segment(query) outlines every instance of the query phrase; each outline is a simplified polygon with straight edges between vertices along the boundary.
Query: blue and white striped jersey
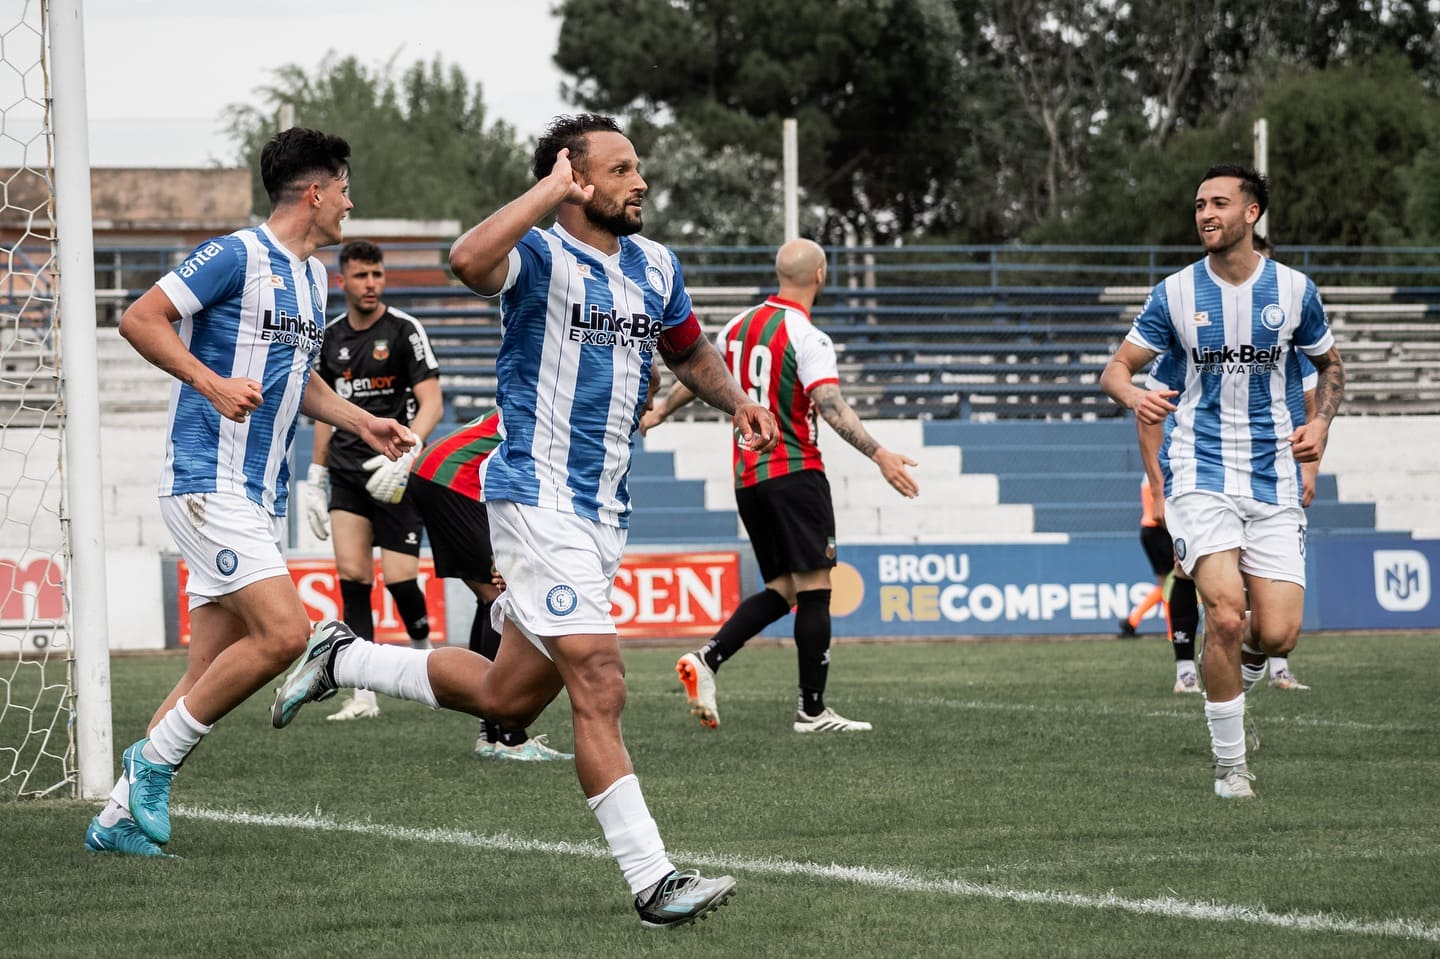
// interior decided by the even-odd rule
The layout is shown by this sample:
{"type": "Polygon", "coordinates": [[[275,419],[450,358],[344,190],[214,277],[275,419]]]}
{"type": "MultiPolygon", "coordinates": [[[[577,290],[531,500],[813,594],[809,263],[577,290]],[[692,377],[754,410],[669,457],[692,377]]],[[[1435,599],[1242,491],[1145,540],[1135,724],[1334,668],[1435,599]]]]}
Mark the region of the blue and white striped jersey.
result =
{"type": "Polygon", "coordinates": [[[1291,454],[1288,436],[1304,419],[1302,353],[1321,356],[1334,342],[1316,286],[1305,274],[1265,258],[1246,282],[1235,287],[1216,278],[1204,259],[1170,276],[1154,288],[1126,340],[1161,355],[1156,378],[1181,391],[1160,458],[1168,497],[1199,489],[1246,497],[1270,504],[1299,504],[1301,493],[1299,466],[1291,454]]]}
{"type": "Polygon", "coordinates": [[[635,432],[645,403],[657,342],[663,330],[684,322],[693,312],[677,257],[665,246],[638,236],[621,237],[619,253],[608,256],[573,237],[557,224],[547,230],[531,229],[510,253],[508,274],[501,292],[502,340],[497,360],[497,404],[500,408],[502,442],[483,464],[482,486],[486,500],[505,500],[577,514],[612,526],[627,527],[630,504],[626,483],[635,432]]]}
{"type": "Polygon", "coordinates": [[[261,225],[207,241],[157,283],[183,317],[178,334],[192,354],[221,377],[249,377],[262,384],[263,402],[242,424],[223,418],[201,393],[177,380],[172,390],[165,462],[160,483],[160,495],[225,491],[243,495],[277,516],[285,515],[289,474],[287,452],[295,431],[302,396],[322,344],[327,290],[325,269],[316,257],[301,261],[280,245],[267,226],[261,225]]]}

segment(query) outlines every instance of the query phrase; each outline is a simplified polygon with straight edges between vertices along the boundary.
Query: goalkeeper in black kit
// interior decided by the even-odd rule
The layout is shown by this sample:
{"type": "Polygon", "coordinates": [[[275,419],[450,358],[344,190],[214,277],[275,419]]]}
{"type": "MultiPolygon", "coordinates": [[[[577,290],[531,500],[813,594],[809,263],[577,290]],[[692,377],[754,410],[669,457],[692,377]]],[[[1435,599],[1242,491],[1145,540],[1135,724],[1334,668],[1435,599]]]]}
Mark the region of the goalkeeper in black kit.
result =
{"type": "MultiPolygon", "coordinates": [[[[318,539],[332,539],[345,622],[357,635],[373,640],[375,629],[371,603],[374,574],[374,548],[380,548],[382,577],[413,644],[422,648],[428,643],[429,625],[424,595],[417,579],[423,527],[419,512],[405,494],[410,470],[420,444],[394,462],[378,457],[358,436],[317,423],[304,503],[306,518],[318,539]]],[[[321,356],[315,372],[340,395],[373,414],[392,417],[409,427],[423,443],[443,414],[439,368],[422,325],[414,317],[386,305],[381,299],[385,285],[383,254],[377,245],[359,239],[346,244],[339,255],[339,275],[348,310],[327,324],[321,356]]],[[[374,692],[358,689],[330,720],[372,719],[380,713],[374,692]]]]}

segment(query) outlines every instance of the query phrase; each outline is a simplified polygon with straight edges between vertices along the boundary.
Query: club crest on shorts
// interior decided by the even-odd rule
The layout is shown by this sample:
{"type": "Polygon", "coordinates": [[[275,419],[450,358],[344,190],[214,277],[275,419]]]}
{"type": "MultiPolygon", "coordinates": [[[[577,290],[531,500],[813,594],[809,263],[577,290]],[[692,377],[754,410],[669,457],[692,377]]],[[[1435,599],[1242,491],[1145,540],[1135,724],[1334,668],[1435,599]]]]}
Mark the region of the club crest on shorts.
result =
{"type": "Polygon", "coordinates": [[[577,606],[577,594],[573,588],[565,584],[560,584],[551,588],[546,595],[546,606],[550,613],[556,616],[566,616],[575,610],[577,606]]]}
{"type": "Polygon", "coordinates": [[[1174,550],[1177,557],[1182,561],[1186,558],[1187,546],[1184,538],[1176,538],[1174,541],[1174,550]]]}
{"type": "Polygon", "coordinates": [[[236,553],[232,549],[224,548],[217,554],[215,562],[217,568],[220,573],[227,576],[233,574],[238,567],[238,558],[236,553]]]}

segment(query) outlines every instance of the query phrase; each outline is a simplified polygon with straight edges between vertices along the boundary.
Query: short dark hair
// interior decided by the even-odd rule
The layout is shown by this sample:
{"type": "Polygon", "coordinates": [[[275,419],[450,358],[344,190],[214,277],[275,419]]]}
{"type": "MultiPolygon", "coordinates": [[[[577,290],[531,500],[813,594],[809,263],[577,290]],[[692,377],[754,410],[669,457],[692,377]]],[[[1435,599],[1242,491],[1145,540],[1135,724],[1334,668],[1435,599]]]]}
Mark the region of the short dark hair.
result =
{"type": "Polygon", "coordinates": [[[563,115],[555,117],[538,141],[533,155],[532,172],[537,180],[543,179],[551,173],[560,150],[568,148],[570,161],[573,167],[583,170],[587,156],[586,135],[593,132],[611,132],[624,134],[615,118],[607,115],[583,113],[576,115],[563,115]]]}
{"type": "Polygon", "coordinates": [[[1260,214],[1264,215],[1268,206],[1269,181],[1267,176],[1248,166],[1237,163],[1220,163],[1209,168],[1202,178],[1202,183],[1218,177],[1232,177],[1240,180],[1242,192],[1258,205],[1260,214]]]}
{"type": "Polygon", "coordinates": [[[366,263],[383,263],[383,252],[379,246],[368,240],[359,239],[346,242],[339,252],[338,263],[342,271],[351,260],[366,263]]]}
{"type": "Polygon", "coordinates": [[[272,206],[286,199],[286,193],[299,187],[301,179],[323,170],[336,178],[345,174],[349,167],[350,146],[343,138],[312,129],[293,127],[274,135],[262,148],[260,162],[262,180],[272,206]]]}

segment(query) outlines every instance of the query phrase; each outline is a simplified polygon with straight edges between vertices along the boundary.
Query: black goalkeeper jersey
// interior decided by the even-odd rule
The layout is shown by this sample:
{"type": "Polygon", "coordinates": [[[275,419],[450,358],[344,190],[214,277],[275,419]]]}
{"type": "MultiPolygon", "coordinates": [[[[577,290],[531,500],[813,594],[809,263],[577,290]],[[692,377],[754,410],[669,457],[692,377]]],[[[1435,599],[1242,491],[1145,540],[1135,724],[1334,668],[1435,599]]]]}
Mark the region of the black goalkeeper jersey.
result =
{"type": "MultiPolygon", "coordinates": [[[[387,306],[385,313],[369,328],[360,332],[350,325],[347,312],[327,323],[320,359],[315,371],[337,394],[377,416],[393,418],[409,426],[417,410],[412,385],[439,375],[439,367],[420,321],[402,311],[387,306]]],[[[329,449],[329,467],[332,471],[363,473],[362,463],[377,454],[356,434],[337,429],[332,436],[329,449]]]]}

